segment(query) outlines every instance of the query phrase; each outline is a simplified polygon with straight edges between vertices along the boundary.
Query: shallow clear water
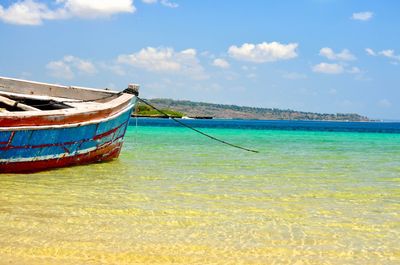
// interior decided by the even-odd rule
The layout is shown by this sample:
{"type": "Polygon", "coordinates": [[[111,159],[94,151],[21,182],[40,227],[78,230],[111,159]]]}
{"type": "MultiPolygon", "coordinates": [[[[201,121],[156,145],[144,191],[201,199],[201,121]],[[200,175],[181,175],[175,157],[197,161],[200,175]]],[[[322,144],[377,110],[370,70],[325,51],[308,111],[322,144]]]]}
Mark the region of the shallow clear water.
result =
{"type": "Polygon", "coordinates": [[[129,126],[123,151],[119,159],[111,162],[62,169],[27,175],[0,175],[0,264],[282,264],[400,264],[400,134],[342,132],[221,129],[208,128],[203,130],[225,140],[260,150],[259,154],[248,153],[219,144],[183,128],[146,126],[137,128],[129,126]]]}

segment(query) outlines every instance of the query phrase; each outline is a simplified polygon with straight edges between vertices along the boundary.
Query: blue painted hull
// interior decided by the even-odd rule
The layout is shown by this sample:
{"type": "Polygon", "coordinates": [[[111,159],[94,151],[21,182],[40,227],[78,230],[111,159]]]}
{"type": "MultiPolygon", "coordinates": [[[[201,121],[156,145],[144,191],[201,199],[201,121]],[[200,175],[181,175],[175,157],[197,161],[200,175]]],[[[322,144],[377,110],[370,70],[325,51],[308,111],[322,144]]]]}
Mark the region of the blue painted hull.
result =
{"type": "Polygon", "coordinates": [[[122,146],[123,139],[129,120],[133,106],[130,106],[112,117],[98,121],[93,121],[78,125],[29,128],[20,128],[0,131],[0,172],[28,172],[37,171],[56,167],[60,167],[78,164],[95,162],[112,159],[118,156],[122,146]]]}

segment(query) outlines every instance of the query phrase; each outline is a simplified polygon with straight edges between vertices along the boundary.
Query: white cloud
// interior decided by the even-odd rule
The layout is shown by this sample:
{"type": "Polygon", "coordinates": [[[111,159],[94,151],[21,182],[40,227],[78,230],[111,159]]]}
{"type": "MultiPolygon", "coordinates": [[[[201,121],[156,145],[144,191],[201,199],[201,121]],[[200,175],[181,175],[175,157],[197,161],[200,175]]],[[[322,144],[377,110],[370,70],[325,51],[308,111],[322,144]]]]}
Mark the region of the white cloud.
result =
{"type": "Polygon", "coordinates": [[[339,53],[335,53],[332,49],[328,47],[323,47],[325,48],[320,49],[319,55],[320,55],[327,58],[331,60],[348,61],[355,60],[356,58],[348,49],[344,49],[340,52],[339,53]]]}
{"type": "MultiPolygon", "coordinates": [[[[392,49],[388,49],[377,52],[373,51],[371,48],[367,48],[365,49],[368,55],[373,56],[377,56],[379,55],[396,61],[400,61],[400,55],[395,53],[396,52],[392,49]]],[[[393,63],[397,63],[399,62],[395,62],[393,63]]]]}
{"type": "Polygon", "coordinates": [[[321,63],[312,67],[312,70],[315,72],[329,74],[340,74],[344,72],[344,68],[342,65],[333,63],[321,63]]]}
{"type": "Polygon", "coordinates": [[[48,20],[65,19],[73,17],[87,18],[90,19],[101,17],[108,17],[118,13],[131,13],[135,11],[132,0],[115,0],[111,1],[105,0],[98,0],[94,1],[90,0],[56,0],[55,5],[59,7],[51,10],[45,3],[41,3],[34,0],[24,0],[12,4],[6,8],[0,5],[0,20],[1,20],[7,23],[21,25],[41,25],[44,20],[48,20]]]}
{"type": "Polygon", "coordinates": [[[49,10],[46,4],[36,2],[32,0],[24,0],[26,1],[17,2],[13,4],[6,8],[0,5],[0,20],[1,20],[7,23],[21,25],[40,25],[44,19],[55,19],[58,17],[64,17],[65,15],[61,10],[53,11],[49,10]]]}
{"type": "Polygon", "coordinates": [[[363,73],[360,68],[354,66],[352,67],[344,65],[346,64],[330,63],[326,63],[322,62],[312,67],[312,71],[314,72],[328,74],[340,74],[344,73],[353,74],[357,76],[357,78],[361,78],[363,73]]]}
{"type": "Polygon", "coordinates": [[[400,55],[396,55],[394,51],[394,50],[389,49],[387,50],[383,50],[379,52],[379,55],[381,55],[385,57],[397,60],[400,60],[400,55]]]}
{"type": "Polygon", "coordinates": [[[83,18],[87,18],[108,17],[118,13],[133,13],[135,10],[132,0],[95,0],[97,1],[89,0],[57,0],[58,3],[64,3],[64,8],[70,15],[79,17],[83,18]]]}
{"type": "Polygon", "coordinates": [[[208,51],[203,51],[199,54],[203,57],[205,57],[211,59],[215,59],[216,57],[215,55],[208,51]]]}
{"type": "Polygon", "coordinates": [[[116,61],[121,64],[126,64],[152,72],[156,72],[173,73],[187,75],[196,79],[205,79],[207,76],[197,57],[197,53],[195,49],[187,49],[179,52],[174,50],[173,48],[157,48],[149,47],[142,49],[138,52],[126,55],[119,55],[116,61]]]}
{"type": "Polygon", "coordinates": [[[96,67],[89,61],[81,59],[75,56],[67,55],[62,60],[49,62],[46,66],[52,76],[59,78],[68,79],[73,79],[75,76],[75,72],[82,74],[91,75],[96,73],[97,71],[96,67]]]}
{"type": "Polygon", "coordinates": [[[238,60],[247,61],[257,63],[274,62],[274,61],[291,59],[297,57],[297,53],[296,50],[299,44],[295,43],[283,44],[276,42],[267,43],[266,41],[262,43],[258,44],[244,43],[240,48],[234,45],[229,47],[228,52],[230,56],[238,60]]]}
{"type": "Polygon", "coordinates": [[[379,54],[389,58],[393,58],[395,56],[394,54],[394,50],[383,50],[379,52],[379,54]]]}
{"type": "Polygon", "coordinates": [[[223,68],[225,69],[230,67],[230,64],[225,60],[221,58],[216,58],[218,59],[214,59],[213,63],[211,64],[217,67],[223,68]]]}
{"type": "Polygon", "coordinates": [[[376,56],[377,54],[376,55],[375,51],[370,48],[366,48],[365,51],[366,51],[368,55],[372,56],[376,56]]]}
{"type": "Polygon", "coordinates": [[[158,0],[142,0],[143,3],[149,4],[153,4],[158,2],[158,0]]]}
{"type": "Polygon", "coordinates": [[[167,0],[162,0],[159,2],[163,5],[167,7],[173,8],[177,8],[179,5],[177,3],[171,2],[167,0]]]}
{"type": "Polygon", "coordinates": [[[132,65],[141,68],[143,68],[149,71],[170,72],[178,71],[182,68],[175,52],[172,48],[158,48],[148,47],[139,51],[139,52],[128,55],[120,55],[117,60],[120,63],[124,63],[132,65]]]}
{"type": "Polygon", "coordinates": [[[367,11],[365,12],[363,12],[353,13],[351,18],[354,20],[367,21],[371,19],[372,19],[373,15],[374,15],[373,12],[367,11]]]}
{"type": "Polygon", "coordinates": [[[163,5],[170,8],[176,8],[180,6],[177,3],[169,1],[170,0],[159,0],[161,1],[155,0],[142,0],[143,3],[148,4],[154,4],[159,2],[163,5]]]}
{"type": "Polygon", "coordinates": [[[46,67],[50,72],[51,75],[58,78],[69,79],[73,79],[75,75],[74,74],[70,66],[63,61],[52,61],[47,64],[46,67]]]}
{"type": "Polygon", "coordinates": [[[339,74],[343,73],[356,74],[360,74],[361,70],[357,67],[353,66],[353,67],[348,66],[344,61],[349,61],[356,60],[356,57],[347,49],[343,49],[342,51],[335,53],[332,49],[328,47],[320,48],[319,55],[333,61],[339,61],[339,63],[325,63],[323,62],[313,66],[312,69],[315,72],[329,74],[339,74]]]}

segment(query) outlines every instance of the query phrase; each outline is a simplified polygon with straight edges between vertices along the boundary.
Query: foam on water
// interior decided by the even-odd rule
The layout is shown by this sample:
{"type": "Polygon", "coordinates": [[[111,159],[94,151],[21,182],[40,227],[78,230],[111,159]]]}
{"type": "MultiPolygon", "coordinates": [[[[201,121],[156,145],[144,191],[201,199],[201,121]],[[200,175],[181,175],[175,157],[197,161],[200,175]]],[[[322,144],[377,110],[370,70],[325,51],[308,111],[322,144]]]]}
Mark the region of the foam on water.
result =
{"type": "Polygon", "coordinates": [[[229,141],[260,150],[259,154],[248,153],[221,145],[181,127],[129,127],[123,151],[119,159],[111,162],[62,169],[27,175],[0,175],[0,264],[27,264],[398,264],[400,260],[400,134],[337,132],[223,129],[204,129],[209,133],[229,141]]]}

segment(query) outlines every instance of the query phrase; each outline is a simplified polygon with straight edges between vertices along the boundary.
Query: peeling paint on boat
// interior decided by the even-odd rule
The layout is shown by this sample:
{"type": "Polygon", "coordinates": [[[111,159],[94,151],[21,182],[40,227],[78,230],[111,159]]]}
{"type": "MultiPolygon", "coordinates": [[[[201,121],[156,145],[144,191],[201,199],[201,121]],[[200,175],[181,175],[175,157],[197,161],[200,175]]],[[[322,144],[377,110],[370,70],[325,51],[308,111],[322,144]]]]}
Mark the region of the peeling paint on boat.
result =
{"type": "MultiPolygon", "coordinates": [[[[125,132],[128,125],[131,113],[136,101],[136,96],[129,94],[122,93],[104,103],[88,104],[76,102],[73,107],[67,109],[43,111],[24,111],[0,113],[0,172],[33,172],[51,168],[103,161],[118,157],[121,149],[125,132]]],[[[97,90],[89,90],[90,93],[97,93],[97,90]]],[[[54,89],[49,85],[49,93],[54,89]]],[[[95,97],[85,91],[87,96],[95,97]]],[[[58,91],[58,98],[62,91],[58,91]]],[[[4,86],[0,86],[0,92],[4,86]]],[[[105,91],[99,90],[101,94],[105,91]]],[[[115,95],[111,93],[111,98],[115,95]]],[[[16,80],[17,85],[19,80],[16,80]]]]}

